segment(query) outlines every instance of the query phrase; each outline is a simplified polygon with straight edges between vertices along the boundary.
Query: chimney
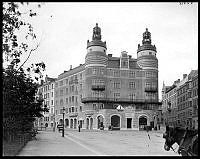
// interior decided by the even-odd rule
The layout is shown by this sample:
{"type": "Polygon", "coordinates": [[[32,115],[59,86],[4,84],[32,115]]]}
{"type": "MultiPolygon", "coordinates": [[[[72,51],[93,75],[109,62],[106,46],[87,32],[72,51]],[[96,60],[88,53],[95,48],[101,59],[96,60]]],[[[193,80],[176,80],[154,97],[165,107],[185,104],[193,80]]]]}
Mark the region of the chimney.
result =
{"type": "Polygon", "coordinates": [[[108,54],[108,57],[112,57],[112,54],[108,54]]]}
{"type": "Polygon", "coordinates": [[[129,56],[129,58],[130,60],[132,56],[131,55],[127,55],[129,56]]]}
{"type": "Polygon", "coordinates": [[[70,65],[70,71],[72,69],[72,65],[70,65]]]}
{"type": "Polygon", "coordinates": [[[183,74],[183,79],[187,77],[187,74],[183,74]]]}

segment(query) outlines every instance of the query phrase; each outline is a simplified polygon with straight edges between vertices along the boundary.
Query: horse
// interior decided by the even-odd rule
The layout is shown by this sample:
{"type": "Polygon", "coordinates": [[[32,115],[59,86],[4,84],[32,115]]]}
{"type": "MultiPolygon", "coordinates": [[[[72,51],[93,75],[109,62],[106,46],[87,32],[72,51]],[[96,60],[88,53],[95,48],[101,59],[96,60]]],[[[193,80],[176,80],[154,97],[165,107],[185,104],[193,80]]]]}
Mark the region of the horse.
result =
{"type": "Polygon", "coordinates": [[[172,127],[166,126],[166,131],[163,135],[163,139],[164,137],[166,140],[164,145],[164,149],[169,152],[170,148],[175,152],[172,146],[175,142],[176,143],[179,145],[178,153],[182,155],[183,156],[198,156],[198,130],[188,130],[188,128],[185,129],[180,127],[172,127]]]}

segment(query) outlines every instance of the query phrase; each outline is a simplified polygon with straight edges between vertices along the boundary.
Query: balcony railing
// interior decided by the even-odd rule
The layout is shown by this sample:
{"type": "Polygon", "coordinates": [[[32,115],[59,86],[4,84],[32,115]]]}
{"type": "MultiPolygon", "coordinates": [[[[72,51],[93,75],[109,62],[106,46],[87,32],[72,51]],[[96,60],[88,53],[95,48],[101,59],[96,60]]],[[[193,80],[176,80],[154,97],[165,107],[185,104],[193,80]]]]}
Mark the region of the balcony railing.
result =
{"type": "Polygon", "coordinates": [[[72,112],[68,115],[71,117],[75,117],[78,116],[78,113],[76,112],[72,112]]]}
{"type": "Polygon", "coordinates": [[[87,98],[82,98],[81,101],[83,103],[95,102],[114,103],[112,102],[117,103],[130,103],[128,104],[135,103],[146,103],[159,104],[158,100],[154,99],[137,99],[121,98],[114,98],[98,97],[85,97],[87,98]]]}
{"type": "Polygon", "coordinates": [[[145,87],[145,92],[157,92],[158,90],[158,88],[156,87],[145,87]]]}
{"type": "Polygon", "coordinates": [[[105,85],[92,85],[91,89],[94,90],[100,91],[104,91],[105,89],[105,85]]]}

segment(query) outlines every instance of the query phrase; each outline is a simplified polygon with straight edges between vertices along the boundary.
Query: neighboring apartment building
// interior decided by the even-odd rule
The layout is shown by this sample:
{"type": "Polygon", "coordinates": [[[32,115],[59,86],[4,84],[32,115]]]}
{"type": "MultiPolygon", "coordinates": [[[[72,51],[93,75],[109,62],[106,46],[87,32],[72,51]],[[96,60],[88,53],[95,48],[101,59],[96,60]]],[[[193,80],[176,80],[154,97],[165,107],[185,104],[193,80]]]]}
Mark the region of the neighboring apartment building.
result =
{"type": "Polygon", "coordinates": [[[198,129],[198,71],[195,71],[195,73],[192,78],[192,98],[193,114],[192,118],[193,122],[193,127],[194,129],[198,129]]]}
{"type": "Polygon", "coordinates": [[[171,125],[175,126],[188,127],[189,129],[194,128],[198,128],[198,92],[197,94],[198,88],[198,72],[197,70],[193,70],[188,74],[190,75],[184,74],[183,73],[183,78],[180,82],[179,78],[177,81],[176,80],[172,86],[167,86],[167,87],[163,85],[162,98],[162,106],[163,116],[165,123],[165,125],[171,125]]]}
{"type": "Polygon", "coordinates": [[[165,121],[161,124],[167,125],[166,124],[175,126],[176,124],[177,126],[177,114],[178,110],[177,103],[177,88],[180,82],[180,80],[179,78],[176,82],[175,80],[172,86],[165,86],[163,82],[162,97],[162,105],[163,121],[165,121]]]}
{"type": "Polygon", "coordinates": [[[111,124],[114,129],[144,129],[144,126],[157,127],[157,122],[156,113],[160,103],[158,100],[158,60],[156,56],[156,46],[151,44],[151,34],[147,29],[143,34],[143,38],[142,45],[138,44],[137,59],[133,58],[124,51],[122,52],[120,57],[113,57],[112,54],[106,54],[107,49],[106,42],[101,42],[101,30],[96,23],[96,27],[93,28],[93,34],[92,41],[87,40],[87,53],[85,57],[85,63],[77,67],[73,68],[60,74],[55,82],[55,106],[56,124],[63,123],[63,109],[64,111],[64,127],[75,128],[76,130],[78,122],[82,128],[89,129],[98,129],[103,126],[107,130],[111,124]]]}
{"type": "Polygon", "coordinates": [[[56,80],[55,78],[51,78],[47,76],[46,75],[44,83],[43,80],[38,88],[38,92],[37,93],[40,98],[44,99],[43,104],[44,107],[46,105],[49,110],[49,112],[43,112],[44,117],[38,118],[38,127],[45,127],[52,128],[56,125],[53,123],[55,123],[54,106],[54,94],[55,80],[56,80]]]}
{"type": "Polygon", "coordinates": [[[183,75],[186,80],[177,90],[177,100],[178,108],[178,124],[184,127],[188,127],[189,129],[193,128],[193,108],[192,85],[192,79],[195,74],[196,74],[197,70],[193,70],[188,74],[190,75],[185,74],[183,75]]]}

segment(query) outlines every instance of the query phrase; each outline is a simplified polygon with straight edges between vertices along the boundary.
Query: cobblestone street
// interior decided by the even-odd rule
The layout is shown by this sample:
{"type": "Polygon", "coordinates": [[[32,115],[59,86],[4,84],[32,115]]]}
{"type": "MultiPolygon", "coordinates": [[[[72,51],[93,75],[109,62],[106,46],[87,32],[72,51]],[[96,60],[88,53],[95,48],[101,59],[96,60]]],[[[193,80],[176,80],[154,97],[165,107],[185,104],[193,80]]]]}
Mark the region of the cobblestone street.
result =
{"type": "MultiPolygon", "coordinates": [[[[79,132],[76,130],[71,130],[67,129],[69,130],[65,130],[65,138],[61,137],[61,133],[48,131],[40,131],[37,136],[37,140],[30,141],[19,154],[19,156],[29,156],[29,155],[33,156],[37,155],[38,156],[65,156],[70,155],[77,156],[90,156],[88,155],[97,156],[135,156],[133,155],[140,156],[180,156],[171,150],[167,152],[163,149],[164,144],[164,140],[162,137],[162,132],[150,131],[151,132],[140,131],[129,130],[121,131],[109,131],[87,130],[82,130],[79,132]]],[[[177,150],[177,145],[172,146],[177,150]]]]}

